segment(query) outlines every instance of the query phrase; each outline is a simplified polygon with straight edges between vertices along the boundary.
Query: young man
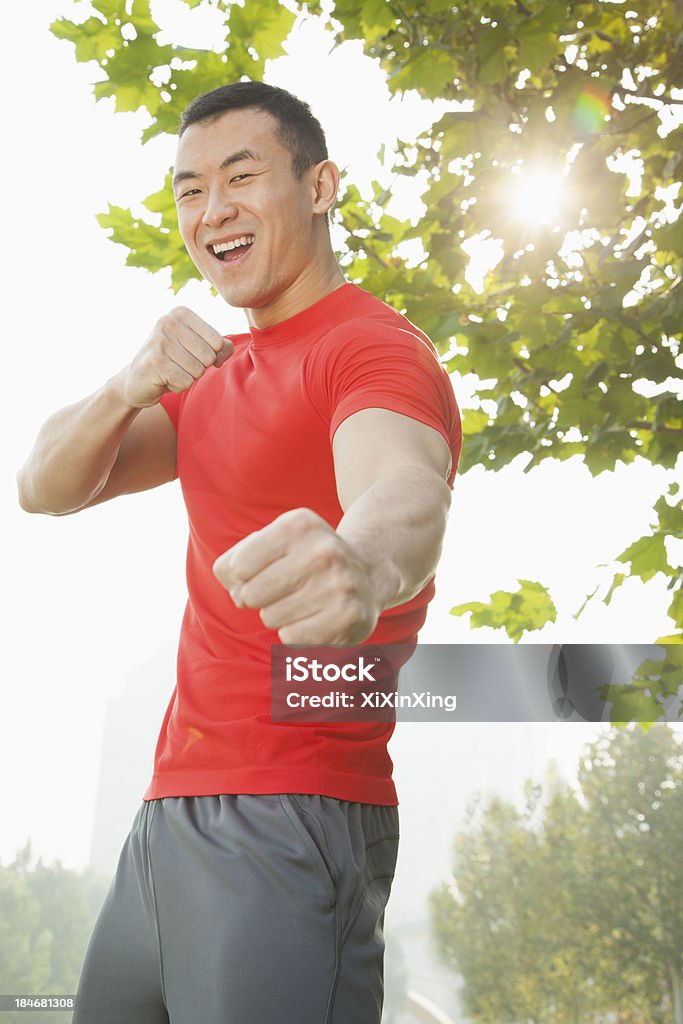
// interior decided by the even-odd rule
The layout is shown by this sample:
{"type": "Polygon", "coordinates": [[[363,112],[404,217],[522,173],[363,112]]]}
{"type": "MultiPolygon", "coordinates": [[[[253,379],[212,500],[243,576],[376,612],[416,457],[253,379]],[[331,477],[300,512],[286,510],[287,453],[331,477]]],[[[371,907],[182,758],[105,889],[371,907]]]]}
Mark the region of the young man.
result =
{"type": "Polygon", "coordinates": [[[60,516],[179,478],[189,515],[188,600],[179,643],[177,683],[159,735],[152,778],[124,846],[117,872],[91,938],[76,996],[76,1024],[380,1024],[383,995],[383,921],[398,852],[398,804],[387,746],[393,727],[375,722],[282,723],[270,720],[270,644],[414,643],[431,596],[461,444],[458,412],[448,377],[426,335],[390,307],[344,279],[331,246],[327,215],[335,200],[340,173],[328,158],[323,131],[306,105],[283,90],[248,81],[219,88],[194,100],[182,117],[174,182],[181,235],[196,267],[230,305],[245,308],[250,331],[227,340],[190,310],[179,306],[160,319],[131,363],[86,398],[47,420],[18,479],[23,509],[60,516]]]}

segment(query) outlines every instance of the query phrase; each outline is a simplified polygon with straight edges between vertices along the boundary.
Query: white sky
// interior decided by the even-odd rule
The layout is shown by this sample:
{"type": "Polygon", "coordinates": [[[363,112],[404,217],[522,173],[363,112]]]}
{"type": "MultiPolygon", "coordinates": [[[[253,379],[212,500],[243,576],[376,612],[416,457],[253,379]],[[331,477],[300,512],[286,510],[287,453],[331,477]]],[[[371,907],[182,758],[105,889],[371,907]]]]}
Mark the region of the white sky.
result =
{"type": "MultiPolygon", "coordinates": [[[[75,62],[72,45],[56,40],[47,29],[53,17],[70,11],[68,3],[45,0],[39,4],[13,4],[3,60],[3,190],[5,314],[2,493],[5,524],[3,561],[6,637],[0,712],[4,732],[0,752],[0,859],[7,859],[29,835],[37,852],[77,866],[87,859],[100,754],[101,730],[107,701],[122,691],[125,673],[145,661],[169,630],[177,632],[184,602],[185,513],[177,484],[64,518],[28,516],[17,507],[14,474],[29,451],[38,428],[51,412],[93,391],[132,358],[159,316],[177,303],[187,304],[222,332],[244,329],[244,318],[195,282],[174,297],[164,276],[124,267],[125,250],[110,243],[94,218],[110,201],[126,207],[158,188],[175,149],[173,140],[161,138],[142,148],[137,139],[147,115],[114,115],[109,100],[95,105],[89,85],[93,70],[75,62]]],[[[651,504],[661,490],[665,474],[642,464],[592,479],[580,464],[547,464],[525,477],[514,465],[494,475],[477,469],[456,482],[453,512],[438,578],[438,594],[420,639],[437,643],[500,641],[498,634],[469,632],[466,621],[449,616],[450,606],[469,599],[485,599],[494,588],[515,588],[517,576],[541,580],[550,586],[562,616],[534,639],[540,642],[648,642],[670,630],[664,581],[625,584],[608,609],[598,604],[576,623],[571,616],[598,578],[594,566],[611,558],[647,529],[651,504]]],[[[347,44],[329,55],[330,42],[309,26],[290,45],[291,56],[270,64],[266,79],[308,99],[326,129],[331,154],[363,188],[378,173],[374,158],[381,142],[416,131],[427,115],[417,96],[391,101],[378,66],[362,57],[360,44],[347,44]]],[[[185,45],[206,45],[205,30],[179,0],[159,0],[152,8],[178,41],[181,13],[185,45]]]]}

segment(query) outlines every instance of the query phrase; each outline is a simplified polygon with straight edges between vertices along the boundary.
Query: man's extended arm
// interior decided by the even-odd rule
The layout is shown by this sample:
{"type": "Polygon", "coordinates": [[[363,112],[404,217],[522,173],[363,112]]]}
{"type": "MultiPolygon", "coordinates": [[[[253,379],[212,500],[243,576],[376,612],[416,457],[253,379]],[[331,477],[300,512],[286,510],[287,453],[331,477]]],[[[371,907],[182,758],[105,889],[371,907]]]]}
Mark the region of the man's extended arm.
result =
{"type": "Polygon", "coordinates": [[[336,530],[366,563],[374,579],[382,610],[405,602],[420,592],[434,574],[440,555],[452,493],[446,481],[452,460],[447,443],[436,431],[410,418],[382,409],[368,409],[351,416],[339,426],[334,439],[335,468],[340,502],[345,513],[336,530]]]}
{"type": "Polygon", "coordinates": [[[450,451],[444,438],[435,430],[401,414],[379,409],[366,409],[347,418],[336,431],[334,442],[335,472],[340,503],[345,513],[336,530],[308,508],[291,510],[238,543],[215,561],[214,572],[238,606],[257,608],[265,625],[278,631],[281,642],[291,644],[361,643],[373,632],[382,610],[404,602],[419,592],[434,573],[440,553],[450,501],[450,489],[446,481],[450,467],[450,451]]]}
{"type": "Polygon", "coordinates": [[[220,365],[230,354],[233,346],[191,311],[180,306],[158,321],[142,348],[130,364],[106,382],[98,391],[52,415],[41,428],[29,457],[16,475],[20,505],[29,512],[63,516],[122,494],[146,489],[174,479],[177,438],[172,424],[157,402],[168,389],[178,393],[188,389],[210,364],[220,365]]]}

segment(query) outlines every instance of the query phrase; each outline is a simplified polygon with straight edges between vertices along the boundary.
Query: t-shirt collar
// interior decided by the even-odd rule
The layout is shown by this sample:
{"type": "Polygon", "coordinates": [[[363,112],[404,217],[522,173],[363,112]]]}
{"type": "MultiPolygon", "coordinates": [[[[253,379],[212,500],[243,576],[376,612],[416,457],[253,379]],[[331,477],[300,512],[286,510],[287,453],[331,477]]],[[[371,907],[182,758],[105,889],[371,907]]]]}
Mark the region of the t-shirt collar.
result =
{"type": "Polygon", "coordinates": [[[250,333],[253,347],[258,348],[299,337],[313,329],[322,321],[334,320],[335,314],[345,308],[350,296],[351,291],[358,291],[358,286],[350,282],[346,282],[310,306],[291,317],[267,328],[261,329],[250,327],[250,333]]]}

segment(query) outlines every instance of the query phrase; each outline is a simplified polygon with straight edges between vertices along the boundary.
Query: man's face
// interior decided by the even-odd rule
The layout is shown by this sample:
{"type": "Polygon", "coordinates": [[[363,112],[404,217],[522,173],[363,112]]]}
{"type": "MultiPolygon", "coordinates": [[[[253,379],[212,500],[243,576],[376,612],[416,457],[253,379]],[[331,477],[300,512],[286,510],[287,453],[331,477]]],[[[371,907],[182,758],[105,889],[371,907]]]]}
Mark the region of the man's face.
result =
{"type": "Polygon", "coordinates": [[[174,186],[180,231],[190,256],[204,278],[208,280],[231,306],[257,309],[269,305],[301,276],[314,258],[313,239],[313,177],[307,172],[301,182],[293,179],[291,152],[277,139],[277,122],[270,114],[252,108],[226,112],[217,120],[192,124],[179,140],[175,168],[174,186]],[[214,245],[227,242],[236,246],[216,255],[214,245]]]}

